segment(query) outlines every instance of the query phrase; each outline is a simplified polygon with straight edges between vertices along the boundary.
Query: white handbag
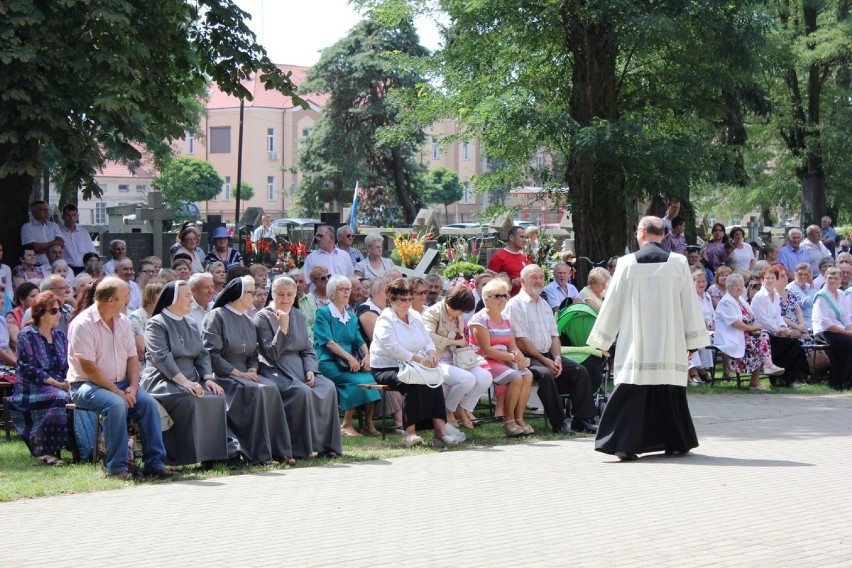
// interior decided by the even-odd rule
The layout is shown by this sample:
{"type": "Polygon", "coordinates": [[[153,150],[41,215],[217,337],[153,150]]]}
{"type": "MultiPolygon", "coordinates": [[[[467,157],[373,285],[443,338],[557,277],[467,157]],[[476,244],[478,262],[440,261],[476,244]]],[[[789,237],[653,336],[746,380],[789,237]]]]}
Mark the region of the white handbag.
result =
{"type": "Polygon", "coordinates": [[[423,366],[422,364],[411,361],[400,365],[397,377],[400,382],[408,384],[420,384],[425,385],[431,388],[437,388],[442,386],[444,381],[443,373],[440,367],[430,368],[423,366]]]}
{"type": "Polygon", "coordinates": [[[453,366],[466,370],[477,366],[479,362],[475,349],[471,346],[464,347],[456,347],[451,350],[452,356],[453,366]]]}

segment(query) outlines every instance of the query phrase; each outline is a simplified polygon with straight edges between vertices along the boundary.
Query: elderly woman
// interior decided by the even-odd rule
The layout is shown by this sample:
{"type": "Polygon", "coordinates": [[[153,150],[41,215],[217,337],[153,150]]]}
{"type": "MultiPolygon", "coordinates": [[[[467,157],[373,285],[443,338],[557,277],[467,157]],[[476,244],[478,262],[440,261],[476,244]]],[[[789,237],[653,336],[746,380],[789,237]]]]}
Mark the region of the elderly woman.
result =
{"type": "Polygon", "coordinates": [[[533,428],[525,423],[523,414],[530,395],[533,377],[528,368],[528,360],[517,347],[509,320],[504,318],[502,314],[508,300],[511,287],[502,279],[494,279],[483,288],[483,296],[485,309],[477,313],[470,321],[471,343],[477,347],[477,352],[486,359],[483,367],[491,374],[494,384],[508,387],[503,397],[504,423],[504,431],[508,437],[515,437],[534,433],[533,428]]]}
{"type": "Polygon", "coordinates": [[[783,264],[777,263],[772,265],[772,269],[776,275],[776,279],[775,290],[778,295],[781,315],[788,328],[790,328],[798,338],[802,345],[811,345],[813,341],[810,335],[809,329],[800,306],[799,301],[795,295],[789,291],[789,277],[786,268],[783,264]]]}
{"type": "Polygon", "coordinates": [[[387,271],[396,268],[390,259],[383,258],[384,239],[381,235],[375,234],[366,235],[365,242],[368,257],[354,265],[354,274],[363,276],[372,280],[384,276],[387,271]]]}
{"type": "Polygon", "coordinates": [[[209,353],[204,347],[196,324],[188,315],[192,308],[192,295],[189,285],[182,281],[174,281],[164,286],[152,311],[152,315],[145,328],[146,367],[141,379],[141,386],[167,411],[173,425],[163,431],[163,440],[166,450],[166,464],[178,466],[226,460],[228,456],[228,443],[226,402],[223,389],[215,382],[209,353]]]}
{"type": "MultiPolygon", "coordinates": [[[[375,324],[382,311],[388,306],[387,302],[386,289],[390,280],[383,277],[378,277],[370,283],[368,299],[356,309],[355,314],[358,319],[361,336],[368,345],[372,344],[374,333],[375,324]]],[[[374,417],[392,416],[394,421],[393,429],[402,431],[402,420],[403,398],[402,394],[396,391],[387,391],[384,397],[375,405],[374,417]]]]}
{"type": "Polygon", "coordinates": [[[52,263],[51,268],[51,274],[56,274],[60,275],[68,281],[70,286],[73,282],[73,271],[72,273],[72,277],[69,281],[69,274],[70,269],[67,262],[62,259],[57,259],[52,263]]]}
{"type": "Polygon", "coordinates": [[[140,373],[144,371],[146,365],[145,348],[145,327],[148,321],[153,314],[155,307],[165,283],[158,281],[148,282],[143,291],[141,307],[128,313],[127,316],[130,322],[137,350],[137,353],[140,364],[140,373]]]}
{"type": "Polygon", "coordinates": [[[310,271],[309,277],[313,286],[313,290],[308,294],[312,297],[317,309],[329,305],[330,298],[327,292],[327,285],[329,278],[329,274],[328,269],[324,266],[318,265],[313,267],[310,271]]]}
{"type": "Polygon", "coordinates": [[[244,313],[251,307],[255,286],[252,276],[243,276],[230,281],[214,304],[214,308],[204,317],[202,329],[204,347],[210,352],[212,367],[217,382],[224,390],[227,402],[229,428],[233,433],[237,447],[229,447],[229,456],[233,457],[238,451],[250,463],[276,465],[282,460],[291,465],[295,464],[286,416],[277,386],[258,374],[257,332],[254,323],[244,313]]]}
{"type": "Polygon", "coordinates": [[[756,325],[753,312],[741,298],[744,288],[743,277],[738,274],[731,274],[727,279],[727,291],[716,308],[716,331],[714,335],[714,345],[722,352],[730,357],[729,368],[735,372],[751,374],[750,387],[754,391],[770,390],[759,382],[761,369],[770,377],[784,374],[784,369],[776,366],[772,361],[768,335],[760,325],[756,325]]]}
{"type": "Polygon", "coordinates": [[[190,224],[185,227],[179,232],[178,237],[181,246],[175,251],[175,255],[182,254],[187,254],[190,258],[191,269],[192,273],[204,272],[204,265],[205,253],[199,246],[201,239],[201,232],[197,226],[190,224]]]}
{"type": "Polygon", "coordinates": [[[18,334],[23,326],[23,315],[31,306],[31,304],[39,294],[39,289],[37,285],[31,282],[24,282],[16,287],[14,296],[16,305],[5,317],[9,335],[9,343],[12,350],[16,348],[18,334]]]}
{"type": "Polygon", "coordinates": [[[227,280],[227,274],[225,266],[222,262],[217,261],[209,264],[206,270],[212,275],[213,287],[213,293],[212,302],[216,300],[222,292],[227,280]]]}
{"type": "Polygon", "coordinates": [[[32,456],[37,458],[42,464],[60,466],[67,465],[61,458],[61,450],[68,447],[69,436],[65,405],[70,402],[69,385],[65,379],[68,370],[67,351],[68,344],[65,334],[57,328],[61,314],[61,302],[51,291],[39,293],[32,303],[31,308],[33,324],[24,328],[19,335],[16,355],[18,379],[15,383],[9,402],[12,420],[16,429],[24,440],[32,456]]]}
{"type": "Polygon", "coordinates": [[[425,279],[416,276],[408,278],[408,283],[412,290],[413,298],[411,308],[419,314],[423,314],[425,310],[429,287],[425,279]]]}
{"type": "MultiPolygon", "coordinates": [[[[213,245],[212,249],[204,258],[205,263],[213,263],[217,262],[222,263],[225,271],[232,266],[242,264],[242,257],[240,253],[231,246],[231,236],[228,230],[224,227],[217,227],[213,232],[210,238],[213,245]]],[[[208,265],[208,271],[211,271],[208,265]]]]}
{"type": "Polygon", "coordinates": [[[191,262],[185,258],[177,258],[172,262],[171,269],[175,273],[178,280],[187,281],[193,273],[191,262]]]}
{"type": "Polygon", "coordinates": [[[713,303],[714,309],[717,307],[719,302],[726,293],[727,291],[727,277],[733,273],[732,268],[725,266],[719,266],[714,275],[714,281],[707,291],[709,294],[713,303]]]}
{"type": "Polygon", "coordinates": [[[388,285],[387,296],[390,304],[377,319],[370,357],[370,364],[376,381],[402,393],[404,398],[403,424],[405,432],[404,442],[406,447],[421,445],[423,441],[416,431],[417,424],[431,421],[435,434],[434,446],[438,447],[453,446],[461,442],[459,438],[448,433],[446,427],[446,410],[442,388],[434,388],[421,384],[410,384],[399,381],[398,374],[400,366],[409,362],[416,362],[428,368],[436,368],[438,364],[435,347],[420,317],[411,309],[413,290],[405,279],[397,278],[388,285]]]}
{"type": "MultiPolygon", "coordinates": [[[[692,271],[692,277],[707,330],[712,334],[715,330],[715,310],[710,295],[706,292],[707,284],[706,273],[704,269],[699,267],[692,271]]],[[[714,366],[713,352],[708,348],[697,350],[691,357],[689,365],[689,380],[688,385],[695,386],[702,384],[707,377],[707,370],[714,366]]]]}
{"type": "Polygon", "coordinates": [[[845,301],[844,294],[839,288],[841,280],[841,274],[839,268],[828,268],[825,274],[825,287],[816,294],[813,313],[813,324],[816,337],[830,345],[831,372],[829,378],[829,385],[834,389],[849,388],[852,384],[852,316],[849,304],[845,301]]]}
{"type": "Polygon", "coordinates": [[[363,434],[372,435],[380,435],[373,424],[374,403],[380,398],[380,394],[373,390],[361,390],[358,385],[374,383],[373,378],[370,374],[370,353],[358,330],[358,322],[354,315],[347,309],[351,287],[348,277],[337,274],[329,280],[326,287],[330,303],[318,309],[314,326],[314,341],[319,359],[319,372],[334,382],[337,388],[341,407],[344,411],[344,420],[341,431],[344,436],[359,436],[353,424],[354,409],[360,406],[365,406],[365,422],[363,434]]]}
{"type": "Polygon", "coordinates": [[[603,302],[605,289],[611,277],[610,272],[606,269],[599,267],[595,267],[589,273],[587,279],[587,285],[580,291],[579,295],[585,302],[596,310],[599,311],[603,302]]]}
{"type": "Polygon", "coordinates": [[[804,378],[808,370],[807,360],[801,344],[798,340],[801,334],[788,326],[781,314],[780,298],[776,289],[778,270],[770,267],[764,270],[760,276],[762,287],[755,295],[751,303],[751,307],[756,323],[769,333],[770,349],[774,360],[786,370],[780,378],[786,386],[792,386],[796,388],[806,385],[804,378]]]}
{"type": "Polygon", "coordinates": [[[307,457],[317,452],[333,457],[343,454],[338,411],[338,400],[335,385],[332,381],[319,374],[317,357],[308,334],[306,317],[299,309],[293,309],[297,294],[297,283],[287,276],[280,276],[273,281],[272,288],[273,302],[261,310],[254,319],[257,328],[260,357],[260,374],[278,387],[286,413],[295,457],[307,457]]]}
{"type": "Polygon", "coordinates": [[[473,309],[475,305],[472,291],[462,284],[450,290],[444,299],[426,309],[423,315],[423,321],[435,347],[440,367],[444,376],[444,393],[448,422],[457,428],[460,423],[464,428],[473,429],[473,411],[481,396],[487,393],[492,381],[491,375],[476,362],[471,366],[463,368],[453,365],[453,351],[458,348],[468,348],[468,342],[465,336],[463,314],[473,309]]]}
{"type": "Polygon", "coordinates": [[[812,311],[817,290],[814,285],[810,265],[805,262],[795,265],[794,280],[787,285],[787,289],[797,300],[802,311],[806,326],[812,330],[812,311]]]}
{"type": "Polygon", "coordinates": [[[730,228],[729,237],[733,246],[732,252],[728,260],[731,267],[735,270],[740,270],[749,272],[753,269],[755,261],[754,252],[750,244],[744,241],[744,231],[742,227],[736,226],[730,228]]]}

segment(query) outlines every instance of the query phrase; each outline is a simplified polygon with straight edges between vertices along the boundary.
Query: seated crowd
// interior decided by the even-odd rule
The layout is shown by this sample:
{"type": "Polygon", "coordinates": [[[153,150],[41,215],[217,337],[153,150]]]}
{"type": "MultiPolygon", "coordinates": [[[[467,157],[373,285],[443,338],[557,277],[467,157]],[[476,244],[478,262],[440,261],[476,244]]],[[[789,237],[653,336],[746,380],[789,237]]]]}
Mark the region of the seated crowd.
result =
{"type": "MultiPolygon", "coordinates": [[[[524,414],[535,381],[548,428],[555,433],[594,432],[598,412],[593,398],[603,379],[601,363],[593,356],[578,364],[564,356],[554,314],[574,301],[599,309],[618,259],[590,272],[587,285],[579,290],[573,283],[573,254],[553,266],[553,282],[546,283],[543,269],[527,260],[524,228],[513,227],[506,248],[496,252],[472,287],[462,284],[446,289],[440,276],[402,278],[402,271],[385,258],[383,237],[368,235],[365,256],[352,247],[352,230],[321,226],[316,230],[318,248],[308,255],[303,268],[272,276],[263,264],[245,267],[225,228],[214,230],[209,253],[200,248],[201,232],[194,224],[183,224],[166,268],[158,257],[130,260],[122,240],[110,242],[110,260],[102,264],[87,233],[76,227],[76,207],[65,206],[62,228],[47,220],[46,203],[35,202],[32,221],[22,229],[23,255],[14,270],[0,263],[0,280],[6,301],[0,328],[0,374],[15,384],[10,401],[13,421],[34,456],[45,464],[62,465],[61,451],[68,447],[67,402],[103,416],[107,475],[128,479],[127,419],[137,423],[143,442],[144,474],[162,477],[173,475],[170,466],[219,463],[288,464],[319,454],[335,457],[342,453],[342,437],[380,435],[373,418],[388,416],[408,447],[424,444],[421,431],[433,429],[435,447],[457,446],[476,425],[475,406],[493,387],[495,412],[510,438],[534,433],[524,414]],[[401,380],[401,370],[414,362],[443,378],[440,389],[401,380]],[[562,396],[570,394],[571,410],[568,414],[562,396]],[[355,425],[355,412],[362,412],[360,432],[355,425]]],[[[764,265],[747,258],[742,229],[731,230],[732,247],[707,246],[702,256],[682,248],[683,219],[674,216],[665,246],[688,254],[705,320],[732,371],[752,374],[752,387],[758,389],[761,370],[790,386],[803,385],[808,369],[804,349],[816,339],[831,345],[832,386],[844,386],[852,376],[849,280],[852,258],[838,258],[839,269],[825,266],[822,289],[815,284],[806,252],[790,270],[783,261],[786,246],[764,265]],[[739,272],[758,271],[754,295],[739,272]]],[[[691,358],[691,382],[698,385],[713,362],[708,352],[700,351],[691,358]]]]}

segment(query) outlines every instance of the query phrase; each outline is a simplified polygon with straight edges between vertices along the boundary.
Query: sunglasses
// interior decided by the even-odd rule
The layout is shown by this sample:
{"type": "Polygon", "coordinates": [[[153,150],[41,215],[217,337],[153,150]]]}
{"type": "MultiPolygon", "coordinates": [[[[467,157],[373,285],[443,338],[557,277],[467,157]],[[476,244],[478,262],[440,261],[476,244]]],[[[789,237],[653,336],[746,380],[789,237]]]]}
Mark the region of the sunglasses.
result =
{"type": "Polygon", "coordinates": [[[413,293],[418,296],[423,296],[428,294],[428,290],[423,290],[425,291],[420,291],[413,293]]]}
{"type": "Polygon", "coordinates": [[[322,276],[316,277],[316,280],[321,281],[326,281],[330,278],[329,277],[328,275],[326,275],[322,276]]]}
{"type": "Polygon", "coordinates": [[[409,303],[413,301],[413,298],[411,297],[405,297],[401,298],[397,298],[396,301],[407,303],[409,303]]]}
{"type": "Polygon", "coordinates": [[[55,315],[59,313],[60,312],[60,308],[54,307],[47,310],[51,315],[55,315]]]}
{"type": "Polygon", "coordinates": [[[508,299],[509,295],[507,294],[496,294],[491,297],[495,299],[500,299],[504,300],[508,299]]]}

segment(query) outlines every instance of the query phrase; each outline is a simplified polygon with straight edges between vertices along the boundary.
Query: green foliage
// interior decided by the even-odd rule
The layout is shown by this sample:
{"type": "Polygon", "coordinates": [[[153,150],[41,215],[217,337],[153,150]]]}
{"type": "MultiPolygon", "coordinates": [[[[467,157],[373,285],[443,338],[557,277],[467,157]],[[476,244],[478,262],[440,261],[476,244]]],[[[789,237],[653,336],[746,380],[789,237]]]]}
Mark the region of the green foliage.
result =
{"type": "Polygon", "coordinates": [[[335,180],[342,180],[342,187],[352,187],[359,181],[360,187],[383,192],[388,209],[400,208],[406,221],[411,222],[415,216],[423,183],[423,168],[415,158],[424,138],[420,127],[408,130],[404,139],[393,141],[379,138],[377,134],[383,127],[396,126],[401,122],[401,110],[388,102],[388,93],[395,88],[409,88],[423,83],[415,69],[402,63],[410,58],[415,60],[427,55],[409,21],[388,29],[368,19],[361,22],[344,38],[324,51],[303,89],[330,93],[331,97],[313,133],[301,148],[297,169],[302,178],[297,191],[297,209],[300,214],[316,215],[321,209],[335,180]]]}
{"type": "MultiPolygon", "coordinates": [[[[240,182],[239,186],[240,190],[240,198],[247,201],[251,199],[255,194],[254,190],[252,186],[245,182],[240,182]]],[[[231,188],[231,193],[232,197],[236,199],[237,195],[237,187],[235,186],[231,188]]]]}
{"type": "Polygon", "coordinates": [[[457,173],[445,167],[441,166],[429,171],[426,175],[426,187],[423,196],[424,200],[428,203],[441,204],[445,205],[445,213],[448,206],[462,199],[464,192],[464,186],[459,180],[457,173]]]}
{"type": "Polygon", "coordinates": [[[448,265],[444,270],[443,275],[445,279],[450,280],[462,274],[466,279],[470,279],[477,275],[486,271],[486,267],[478,264],[467,262],[459,262],[448,265]]]}
{"type": "Polygon", "coordinates": [[[188,202],[206,201],[216,196],[221,190],[223,180],[216,171],[209,163],[194,157],[181,157],[170,161],[164,168],[162,174],[153,180],[152,185],[155,189],[162,191],[164,201],[176,209],[188,202]]]}

